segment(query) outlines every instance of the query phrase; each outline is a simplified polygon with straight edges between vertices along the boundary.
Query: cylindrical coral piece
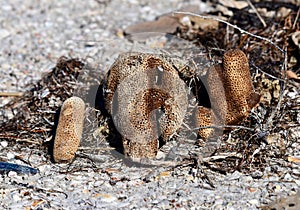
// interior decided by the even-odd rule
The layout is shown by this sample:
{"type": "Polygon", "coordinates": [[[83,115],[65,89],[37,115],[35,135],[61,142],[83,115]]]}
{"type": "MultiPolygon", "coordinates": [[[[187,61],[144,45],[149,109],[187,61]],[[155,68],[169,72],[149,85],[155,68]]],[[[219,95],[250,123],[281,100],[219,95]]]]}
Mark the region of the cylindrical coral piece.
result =
{"type": "Polygon", "coordinates": [[[122,136],[124,154],[134,159],[143,158],[155,158],[159,147],[159,143],[163,143],[169,140],[181,126],[187,109],[187,88],[184,82],[178,75],[177,68],[178,64],[174,63],[161,55],[138,53],[127,53],[120,55],[109,71],[107,79],[105,100],[106,108],[111,115],[115,125],[122,136]]]}
{"type": "Polygon", "coordinates": [[[223,59],[223,63],[224,73],[223,71],[224,78],[224,82],[228,107],[227,117],[226,122],[228,124],[234,124],[238,123],[249,115],[251,109],[258,103],[260,99],[260,95],[254,92],[254,89],[252,83],[251,76],[249,68],[248,60],[246,56],[242,51],[237,49],[227,51],[224,55],[223,59]]]}
{"type": "MultiPolygon", "coordinates": [[[[218,125],[232,125],[237,124],[249,116],[250,111],[255,105],[259,103],[260,95],[254,92],[249,67],[248,60],[245,54],[240,50],[234,49],[226,52],[223,58],[223,66],[216,65],[210,68],[207,77],[207,89],[209,94],[211,105],[211,109],[199,107],[196,113],[196,118],[197,126],[218,125]]],[[[207,138],[213,134],[216,134],[217,129],[206,128],[208,129],[200,129],[198,133],[202,138],[207,138]]]]}
{"type": "Polygon", "coordinates": [[[239,101],[242,99],[239,97],[245,98],[255,91],[253,91],[253,89],[251,77],[249,67],[248,60],[244,52],[240,50],[236,49],[231,49],[233,50],[229,50],[224,54],[223,61],[224,73],[223,73],[227,92],[228,92],[234,101],[239,101]]]}
{"type": "Polygon", "coordinates": [[[54,140],[53,157],[55,162],[68,162],[72,160],[75,156],[75,152],[76,152],[79,146],[82,134],[83,128],[84,119],[85,105],[84,101],[80,98],[75,96],[65,100],[61,108],[58,125],[56,131],[55,142],[54,140]]]}

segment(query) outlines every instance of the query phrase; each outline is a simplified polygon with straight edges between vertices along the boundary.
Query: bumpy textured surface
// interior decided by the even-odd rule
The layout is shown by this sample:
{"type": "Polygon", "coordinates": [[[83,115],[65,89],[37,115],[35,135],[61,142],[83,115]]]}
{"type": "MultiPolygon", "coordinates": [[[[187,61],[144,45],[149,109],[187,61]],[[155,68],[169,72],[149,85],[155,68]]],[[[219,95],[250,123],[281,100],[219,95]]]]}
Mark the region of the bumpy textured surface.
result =
{"type": "MultiPolygon", "coordinates": [[[[126,53],[121,55],[112,66],[108,74],[105,99],[106,101],[106,108],[112,116],[115,126],[123,137],[123,144],[124,154],[132,158],[139,158],[143,157],[152,158],[156,156],[159,146],[159,136],[165,143],[179,129],[183,121],[187,107],[187,94],[185,89],[185,85],[182,78],[192,77],[195,73],[194,69],[177,61],[174,63],[171,59],[158,55],[138,53],[126,53]]],[[[199,106],[196,111],[195,118],[196,126],[200,127],[217,125],[220,126],[237,124],[249,115],[250,110],[259,102],[261,96],[254,92],[251,80],[247,56],[240,50],[230,50],[224,54],[223,65],[218,65],[211,67],[208,71],[204,84],[208,92],[211,104],[211,108],[199,106]]],[[[206,128],[201,128],[198,133],[201,138],[208,138],[214,134],[219,135],[223,133],[222,129],[206,128]]]]}
{"type": "Polygon", "coordinates": [[[111,67],[108,75],[106,89],[106,108],[112,116],[116,127],[123,137],[123,144],[124,154],[132,158],[150,157],[155,157],[157,153],[159,145],[159,136],[165,142],[178,130],[183,121],[187,107],[187,96],[184,83],[179,77],[173,63],[169,63],[164,57],[157,55],[138,53],[126,53],[121,55],[111,67]]]}
{"type": "Polygon", "coordinates": [[[240,50],[234,49],[236,50],[230,50],[225,53],[223,59],[223,68],[224,70],[222,75],[224,79],[224,87],[226,94],[226,98],[228,109],[226,116],[226,124],[236,124],[249,115],[250,110],[258,103],[260,99],[260,95],[255,93],[253,87],[250,74],[248,60],[245,54],[240,50]]]}
{"type": "MultiPolygon", "coordinates": [[[[204,112],[206,111],[206,115],[211,115],[210,117],[212,124],[219,125],[232,125],[237,124],[248,116],[252,108],[258,104],[261,96],[254,92],[250,74],[248,60],[245,54],[240,50],[234,49],[226,52],[223,57],[223,66],[217,65],[213,67],[208,71],[206,88],[207,88],[210,98],[212,111],[202,109],[202,112],[198,112],[200,116],[196,116],[199,127],[207,125],[207,119],[202,117],[204,112]]],[[[198,134],[204,139],[213,134],[213,129],[200,129],[198,134]]]]}
{"type": "Polygon", "coordinates": [[[79,146],[82,134],[83,128],[85,105],[84,101],[78,97],[72,97],[63,102],[61,110],[54,143],[53,153],[53,157],[55,162],[67,162],[71,161],[74,157],[77,150],[79,146]]]}
{"type": "MultiPolygon", "coordinates": [[[[214,118],[214,114],[211,109],[205,107],[199,106],[196,110],[195,117],[196,127],[201,127],[210,126],[212,123],[214,118]]],[[[198,135],[205,139],[207,138],[213,133],[214,129],[212,128],[202,128],[198,130],[198,135]]]]}

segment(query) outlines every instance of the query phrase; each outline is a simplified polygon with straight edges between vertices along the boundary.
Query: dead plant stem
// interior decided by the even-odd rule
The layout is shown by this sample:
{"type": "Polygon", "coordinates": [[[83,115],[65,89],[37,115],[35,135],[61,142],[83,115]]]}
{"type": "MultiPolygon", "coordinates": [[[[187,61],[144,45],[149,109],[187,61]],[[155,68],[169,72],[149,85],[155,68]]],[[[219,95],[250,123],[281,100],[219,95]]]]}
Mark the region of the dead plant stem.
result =
{"type": "Polygon", "coordinates": [[[267,25],[264,20],[258,12],[257,10],[251,2],[252,1],[248,0],[247,1],[250,6],[254,11],[263,25],[264,28],[268,27],[267,26],[267,25]]]}

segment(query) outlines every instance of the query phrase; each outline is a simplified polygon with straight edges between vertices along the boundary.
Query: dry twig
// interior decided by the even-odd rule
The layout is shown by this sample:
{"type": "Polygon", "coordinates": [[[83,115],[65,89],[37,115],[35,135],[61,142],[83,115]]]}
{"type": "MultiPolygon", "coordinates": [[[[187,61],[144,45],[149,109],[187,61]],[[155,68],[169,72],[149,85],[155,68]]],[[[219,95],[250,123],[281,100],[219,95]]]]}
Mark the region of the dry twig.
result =
{"type": "Polygon", "coordinates": [[[23,92],[0,92],[0,97],[19,97],[23,96],[23,92]]]}
{"type": "Polygon", "coordinates": [[[295,20],[293,24],[292,29],[295,29],[296,25],[297,22],[300,14],[300,7],[299,7],[295,20]]]}
{"type": "MultiPolygon", "coordinates": [[[[283,87],[280,92],[280,96],[278,100],[278,102],[275,108],[272,112],[269,118],[268,117],[266,124],[268,126],[264,129],[270,129],[274,118],[276,114],[277,114],[280,109],[282,102],[284,94],[284,92],[287,86],[287,73],[286,75],[287,67],[287,55],[288,54],[284,53],[284,62],[282,66],[282,70],[284,73],[284,78],[283,87]]],[[[286,52],[286,48],[285,46],[284,52],[286,52]]]]}
{"type": "Polygon", "coordinates": [[[254,11],[263,25],[264,28],[268,27],[267,26],[265,22],[258,12],[257,10],[251,2],[252,1],[248,0],[247,1],[250,6],[254,11]]]}
{"type": "Polygon", "coordinates": [[[243,129],[245,130],[254,131],[254,129],[248,127],[235,125],[211,125],[209,126],[203,126],[191,129],[192,130],[196,130],[210,128],[218,128],[216,129],[228,128],[243,129]]]}

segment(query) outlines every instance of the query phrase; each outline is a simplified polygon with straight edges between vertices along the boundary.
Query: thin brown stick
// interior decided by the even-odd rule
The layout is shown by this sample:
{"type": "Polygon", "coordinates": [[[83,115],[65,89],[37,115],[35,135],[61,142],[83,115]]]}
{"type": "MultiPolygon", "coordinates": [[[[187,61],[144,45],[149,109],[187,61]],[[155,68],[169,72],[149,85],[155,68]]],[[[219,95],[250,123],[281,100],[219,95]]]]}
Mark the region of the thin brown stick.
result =
{"type": "Polygon", "coordinates": [[[0,97],[21,97],[23,94],[23,92],[0,92],[0,97]]]}
{"type": "MultiPolygon", "coordinates": [[[[279,97],[277,105],[276,105],[275,109],[272,110],[271,114],[266,123],[267,127],[267,129],[271,128],[271,125],[275,116],[278,112],[279,111],[282,104],[282,102],[284,95],[285,90],[287,86],[287,73],[286,75],[287,67],[287,53],[284,53],[284,62],[282,66],[282,70],[284,73],[284,78],[283,87],[281,91],[280,92],[280,97],[279,97]]],[[[286,46],[285,49],[286,51],[286,46]]]]}
{"type": "Polygon", "coordinates": [[[96,150],[105,150],[109,151],[112,150],[116,150],[114,148],[110,148],[98,147],[79,147],[78,150],[83,150],[81,151],[88,150],[93,150],[91,149],[96,150]]]}
{"type": "Polygon", "coordinates": [[[233,157],[242,158],[242,155],[238,153],[234,152],[229,153],[231,152],[227,153],[225,153],[213,156],[203,158],[203,162],[209,162],[218,160],[222,159],[221,160],[225,159],[229,157],[233,157]]]}
{"type": "Polygon", "coordinates": [[[225,23],[225,24],[238,30],[242,33],[244,33],[256,38],[263,40],[269,43],[275,47],[283,53],[285,53],[285,51],[272,41],[270,39],[257,35],[251,33],[239,27],[228,22],[223,20],[216,17],[201,15],[190,12],[183,12],[177,11],[173,13],[176,14],[181,14],[186,15],[199,17],[205,19],[211,19],[220,22],[225,23]]]}
{"type": "Polygon", "coordinates": [[[247,1],[250,6],[254,11],[263,25],[264,28],[268,27],[267,26],[267,25],[264,20],[260,15],[257,10],[251,2],[252,1],[248,0],[247,1]]]}
{"type": "Polygon", "coordinates": [[[209,126],[203,126],[191,129],[190,130],[206,129],[207,128],[219,128],[217,129],[228,128],[243,129],[247,130],[254,131],[254,129],[248,127],[235,125],[211,125],[209,126]]]}
{"type": "Polygon", "coordinates": [[[260,68],[254,64],[252,62],[251,65],[255,67],[257,70],[266,75],[270,77],[271,78],[284,82],[285,80],[274,76],[264,71],[260,68]]]}
{"type": "Polygon", "coordinates": [[[295,20],[293,24],[293,25],[292,29],[295,29],[296,25],[297,22],[300,14],[300,7],[299,7],[295,20]]]}

